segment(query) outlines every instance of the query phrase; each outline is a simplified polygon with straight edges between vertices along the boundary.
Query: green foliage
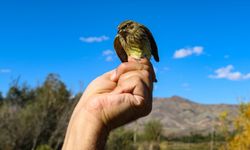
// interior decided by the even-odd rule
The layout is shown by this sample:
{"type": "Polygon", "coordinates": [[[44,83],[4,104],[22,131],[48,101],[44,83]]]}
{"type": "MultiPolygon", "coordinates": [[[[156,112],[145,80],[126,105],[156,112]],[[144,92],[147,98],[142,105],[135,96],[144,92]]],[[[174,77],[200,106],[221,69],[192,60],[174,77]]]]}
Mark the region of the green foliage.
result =
{"type": "Polygon", "coordinates": [[[40,145],[35,149],[38,150],[53,150],[49,145],[45,144],[41,145],[40,145]]]}
{"type": "Polygon", "coordinates": [[[0,92],[0,101],[2,101],[4,99],[2,95],[2,92],[0,92]]]}
{"type": "Polygon", "coordinates": [[[218,150],[218,149],[223,143],[218,142],[214,143],[214,144],[212,147],[210,142],[193,143],[174,142],[170,142],[166,143],[162,142],[161,144],[160,142],[160,150],[218,150]]]}
{"type": "Polygon", "coordinates": [[[70,92],[66,88],[65,84],[61,81],[60,81],[58,75],[50,74],[42,85],[33,89],[28,88],[26,85],[20,86],[17,84],[13,84],[10,88],[8,92],[5,100],[0,108],[0,149],[37,149],[35,148],[44,149],[48,149],[48,147],[55,149],[60,149],[62,145],[65,133],[70,116],[76,103],[78,99],[75,98],[73,99],[70,98],[70,92]],[[42,145],[38,148],[37,146],[45,143],[49,145],[42,145]]]}
{"type": "MultiPolygon", "coordinates": [[[[226,144],[221,147],[221,150],[249,150],[250,148],[250,103],[242,103],[239,108],[239,113],[237,117],[236,117],[234,121],[235,124],[234,128],[235,132],[232,134],[231,135],[227,135],[228,137],[226,138],[227,142],[226,144]]],[[[227,127],[225,128],[228,129],[227,124],[223,125],[227,127]]],[[[224,119],[225,121],[227,118],[227,116],[225,116],[224,119]]],[[[227,132],[229,132],[228,130],[227,132]]]]}
{"type": "Polygon", "coordinates": [[[133,131],[129,130],[125,130],[124,128],[119,128],[115,130],[111,132],[111,133],[108,140],[107,145],[107,149],[110,150],[129,150],[134,149],[133,146],[133,138],[134,134],[133,131]]]}
{"type": "Polygon", "coordinates": [[[162,134],[161,136],[163,129],[163,127],[160,121],[158,120],[151,120],[147,122],[144,126],[144,130],[142,135],[141,136],[142,140],[151,141],[160,141],[162,137],[162,134]]]}
{"type": "Polygon", "coordinates": [[[33,90],[27,86],[28,85],[24,83],[22,86],[19,86],[18,82],[18,78],[17,80],[14,80],[12,84],[7,93],[5,100],[13,104],[14,105],[19,105],[21,107],[26,106],[24,105],[30,101],[30,100],[34,100],[35,96],[35,94],[34,90],[33,90]]]}
{"type": "Polygon", "coordinates": [[[206,142],[210,141],[210,136],[206,136],[199,134],[194,134],[192,132],[189,136],[185,136],[177,138],[171,139],[171,141],[177,141],[187,143],[195,143],[206,142]]]}
{"type": "MultiPolygon", "coordinates": [[[[39,87],[31,88],[25,84],[19,85],[17,80],[13,82],[8,91],[6,97],[3,97],[1,91],[0,94],[0,150],[28,149],[39,150],[54,150],[61,149],[69,119],[74,108],[82,94],[80,93],[76,94],[76,96],[72,98],[70,91],[66,87],[64,83],[60,79],[58,75],[53,74],[49,74],[44,82],[39,87]]],[[[178,148],[184,150],[189,146],[189,149],[197,150],[203,146],[207,148],[210,140],[210,135],[206,136],[195,134],[191,134],[190,136],[173,139],[168,139],[168,143],[166,137],[162,136],[163,126],[159,120],[151,120],[145,124],[143,131],[138,133],[124,128],[120,128],[111,132],[107,144],[107,150],[116,150],[145,149],[165,149],[170,150],[172,149],[177,150],[178,148]],[[179,141],[177,143],[173,141],[179,141]]],[[[246,135],[243,129],[249,126],[244,126],[243,121],[248,119],[250,113],[246,107],[242,107],[242,118],[238,124],[240,126],[236,133],[243,133],[246,135]]],[[[223,136],[214,132],[214,140],[224,141],[223,136]]]]}
{"type": "MultiPolygon", "coordinates": [[[[211,140],[211,134],[205,135],[195,133],[191,133],[191,134],[187,136],[177,137],[169,139],[167,140],[170,141],[180,142],[187,143],[199,143],[210,142],[211,140]]],[[[223,134],[214,132],[213,135],[213,140],[216,141],[221,141],[221,142],[225,141],[225,136],[224,138],[223,134]]]]}
{"type": "Polygon", "coordinates": [[[0,108],[3,103],[4,97],[2,96],[2,92],[0,92],[0,108]]]}

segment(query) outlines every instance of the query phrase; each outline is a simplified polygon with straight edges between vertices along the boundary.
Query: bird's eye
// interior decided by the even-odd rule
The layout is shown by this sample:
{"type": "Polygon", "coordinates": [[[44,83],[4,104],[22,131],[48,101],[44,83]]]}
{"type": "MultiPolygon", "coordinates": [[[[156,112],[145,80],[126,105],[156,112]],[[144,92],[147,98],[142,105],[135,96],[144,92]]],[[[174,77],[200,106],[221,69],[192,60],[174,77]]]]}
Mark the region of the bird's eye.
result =
{"type": "Polygon", "coordinates": [[[127,28],[127,26],[129,25],[127,25],[123,26],[122,30],[123,29],[127,28]]]}

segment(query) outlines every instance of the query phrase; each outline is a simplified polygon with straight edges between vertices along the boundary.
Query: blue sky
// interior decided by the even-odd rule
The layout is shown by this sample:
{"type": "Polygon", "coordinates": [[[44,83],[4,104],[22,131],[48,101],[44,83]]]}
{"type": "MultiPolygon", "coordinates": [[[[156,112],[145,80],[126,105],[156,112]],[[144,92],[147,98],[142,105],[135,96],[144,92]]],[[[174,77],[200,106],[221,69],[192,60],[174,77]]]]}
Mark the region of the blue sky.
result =
{"type": "Polygon", "coordinates": [[[163,0],[136,0],[118,1],[108,0],[104,1],[92,0],[79,1],[75,0],[68,1],[62,0],[24,1],[12,0],[5,1],[0,0],[0,90],[5,94],[12,80],[20,76],[22,82],[26,82],[33,87],[42,83],[48,73],[57,73],[73,93],[80,91],[82,84],[85,88],[89,82],[99,75],[118,66],[120,62],[113,50],[113,40],[115,36],[117,25],[124,20],[131,19],[146,25],[152,32],[158,45],[160,58],[160,64],[153,61],[159,82],[155,84],[154,97],[166,97],[177,95],[202,103],[212,104],[217,103],[239,103],[239,98],[250,99],[250,50],[249,46],[250,40],[250,1],[244,0],[219,0],[194,1],[175,0],[171,1],[163,0]]]}

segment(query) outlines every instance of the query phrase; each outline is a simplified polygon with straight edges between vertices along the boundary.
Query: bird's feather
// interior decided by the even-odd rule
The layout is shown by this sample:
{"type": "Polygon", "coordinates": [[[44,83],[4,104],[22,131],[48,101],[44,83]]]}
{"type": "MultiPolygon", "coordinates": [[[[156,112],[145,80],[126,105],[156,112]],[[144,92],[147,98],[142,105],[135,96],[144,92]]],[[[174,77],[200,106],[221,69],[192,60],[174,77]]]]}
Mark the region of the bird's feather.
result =
{"type": "Polygon", "coordinates": [[[114,42],[114,47],[117,54],[122,62],[127,62],[128,61],[128,57],[125,51],[120,42],[119,36],[116,36],[114,42]]]}
{"type": "Polygon", "coordinates": [[[153,56],[156,62],[159,62],[158,49],[155,41],[152,35],[152,34],[149,29],[142,25],[142,27],[145,31],[146,33],[151,46],[151,53],[153,56]]]}

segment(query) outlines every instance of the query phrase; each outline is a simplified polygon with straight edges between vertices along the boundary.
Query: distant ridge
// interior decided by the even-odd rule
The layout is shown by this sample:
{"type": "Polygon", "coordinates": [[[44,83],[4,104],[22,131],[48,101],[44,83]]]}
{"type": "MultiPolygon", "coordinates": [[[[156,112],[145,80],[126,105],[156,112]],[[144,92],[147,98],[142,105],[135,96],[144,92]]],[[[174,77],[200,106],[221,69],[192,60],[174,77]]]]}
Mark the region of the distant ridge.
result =
{"type": "Polygon", "coordinates": [[[148,116],[140,119],[135,122],[128,125],[127,128],[133,128],[137,127],[139,131],[143,129],[143,124],[153,119],[160,120],[163,125],[164,129],[164,136],[177,136],[190,135],[191,133],[206,134],[210,133],[212,129],[216,128],[217,129],[221,124],[219,120],[220,113],[227,111],[229,119],[233,119],[237,115],[238,107],[237,105],[217,104],[219,105],[213,104],[214,105],[200,104],[192,101],[178,96],[174,96],[169,98],[155,98],[153,102],[153,106],[152,111],[148,116]]]}

